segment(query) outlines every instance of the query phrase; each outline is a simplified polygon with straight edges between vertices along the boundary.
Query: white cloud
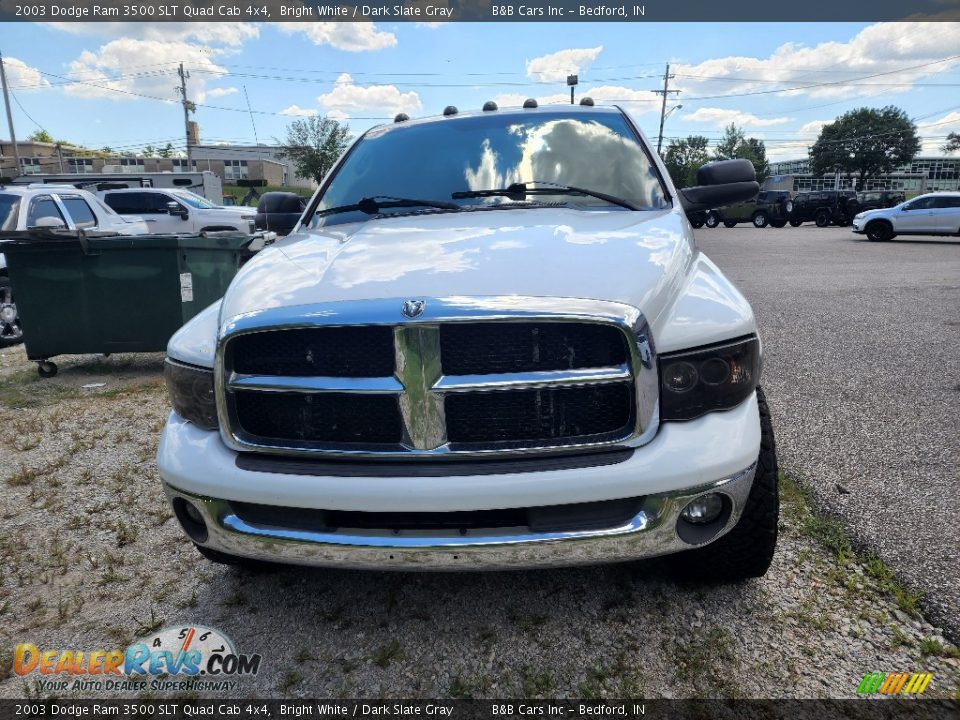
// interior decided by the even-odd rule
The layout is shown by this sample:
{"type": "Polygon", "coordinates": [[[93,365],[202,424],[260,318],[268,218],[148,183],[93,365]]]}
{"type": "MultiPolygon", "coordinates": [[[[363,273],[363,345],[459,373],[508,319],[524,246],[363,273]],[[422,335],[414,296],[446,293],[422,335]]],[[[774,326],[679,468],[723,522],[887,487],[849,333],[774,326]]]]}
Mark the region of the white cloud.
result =
{"type": "Polygon", "coordinates": [[[762,118],[748,112],[730,109],[708,107],[706,108],[699,108],[694,112],[683,115],[683,119],[690,122],[708,123],[718,127],[724,127],[732,123],[744,128],[763,127],[786,124],[791,119],[787,117],[771,118],[762,118]]]}
{"type": "Polygon", "coordinates": [[[191,40],[206,44],[230,46],[239,46],[248,40],[258,38],[260,31],[259,25],[253,23],[235,22],[167,22],[160,23],[132,22],[72,23],[62,22],[49,22],[47,26],[73,34],[118,39],[135,39],[184,42],[191,40]]]}
{"type": "MultiPolygon", "coordinates": [[[[597,105],[617,104],[632,114],[636,115],[659,110],[660,104],[656,96],[646,90],[636,90],[620,86],[605,86],[592,87],[586,86],[578,86],[575,96],[576,103],[584,97],[589,97],[594,100],[597,105]]],[[[531,96],[519,93],[501,93],[492,98],[501,107],[511,107],[522,106],[523,102],[531,96]]],[[[539,95],[533,96],[537,101],[539,105],[562,104],[568,104],[570,98],[569,93],[553,93],[546,95],[539,95]]]]}
{"type": "Polygon", "coordinates": [[[832,120],[815,120],[805,123],[799,130],[800,134],[818,136],[824,126],[833,122],[832,120]]]}
{"type": "Polygon", "coordinates": [[[393,47],[397,44],[396,36],[392,33],[379,30],[375,24],[367,22],[310,22],[308,23],[274,23],[275,27],[288,34],[303,34],[316,45],[329,45],[336,49],[352,52],[375,51],[393,47]]]}
{"type": "MultiPolygon", "coordinates": [[[[942,155],[942,147],[946,141],[945,136],[950,133],[960,133],[960,112],[954,111],[942,117],[925,122],[917,123],[919,135],[931,137],[922,141],[921,155],[942,155]]],[[[960,154],[958,151],[952,155],[960,154]]]]}
{"type": "Polygon", "coordinates": [[[673,63],[670,71],[676,74],[672,87],[683,90],[685,96],[735,94],[776,90],[782,87],[801,87],[783,94],[819,97],[845,97],[880,95],[907,90],[920,79],[948,71],[960,65],[960,58],[929,65],[943,58],[946,48],[960,48],[960,23],[939,22],[935,23],[879,23],[866,27],[847,42],[827,42],[811,47],[789,43],[782,45],[767,57],[731,56],[713,59],[697,64],[673,63]],[[847,79],[860,84],[847,84],[847,79]],[[880,76],[856,81],[874,75],[880,76]]]}
{"type": "Polygon", "coordinates": [[[331,110],[326,113],[326,117],[334,120],[341,121],[341,122],[349,119],[349,114],[340,110],[331,110]]]}
{"type": "Polygon", "coordinates": [[[103,98],[115,100],[136,99],[138,94],[175,100],[179,97],[173,88],[178,80],[173,68],[180,61],[194,70],[188,84],[188,97],[197,102],[204,102],[206,82],[227,71],[212,60],[223,52],[212,48],[181,42],[124,38],[111,41],[99,48],[96,52],[86,51],[69,64],[69,77],[81,82],[64,86],[67,94],[88,98],[103,98]],[[149,58],[158,65],[148,67],[143,65],[143,58],[149,58]]]}
{"type": "Polygon", "coordinates": [[[423,107],[418,94],[414,91],[403,93],[392,85],[375,85],[363,86],[355,84],[352,77],[345,73],[339,76],[330,92],[320,95],[317,99],[319,105],[327,110],[330,117],[334,111],[345,115],[361,112],[377,111],[393,114],[401,112],[417,112],[423,107]]]}
{"type": "Polygon", "coordinates": [[[216,98],[223,97],[235,94],[239,92],[238,88],[234,87],[218,87],[209,89],[206,93],[209,98],[216,98]]]}
{"type": "Polygon", "coordinates": [[[28,65],[24,62],[14,57],[4,57],[4,64],[7,81],[14,91],[26,92],[49,87],[50,83],[38,70],[28,65]]]}
{"type": "Polygon", "coordinates": [[[565,49],[526,61],[526,70],[528,77],[538,82],[549,83],[566,82],[567,75],[578,74],[595,60],[603,50],[603,45],[594,48],[574,49],[565,49]]]}
{"type": "Polygon", "coordinates": [[[300,117],[309,117],[317,114],[316,110],[306,108],[302,108],[295,104],[293,104],[281,111],[280,112],[281,115],[300,117]]]}

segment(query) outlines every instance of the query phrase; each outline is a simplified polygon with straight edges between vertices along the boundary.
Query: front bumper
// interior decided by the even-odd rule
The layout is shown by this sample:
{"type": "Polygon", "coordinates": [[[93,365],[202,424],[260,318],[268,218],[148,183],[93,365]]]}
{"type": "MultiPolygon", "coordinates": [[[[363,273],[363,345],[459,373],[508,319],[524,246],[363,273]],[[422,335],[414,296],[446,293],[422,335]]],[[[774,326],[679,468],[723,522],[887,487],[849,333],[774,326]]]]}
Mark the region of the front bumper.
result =
{"type": "Polygon", "coordinates": [[[736,525],[751,487],[760,443],[759,414],[755,394],[732,411],[712,413],[690,422],[662,424],[655,438],[620,463],[587,467],[455,476],[320,476],[250,470],[237,467],[237,453],[226,448],[217,433],[200,430],[171,413],[158,450],[158,464],[168,497],[190,502],[201,512],[209,535],[201,544],[221,552],[256,559],[306,565],[409,570],[480,569],[587,564],[643,558],[679,552],[716,539],[736,525]],[[465,534],[416,531],[353,531],[317,532],[308,528],[274,527],[246,522],[231,505],[238,502],[293,508],[362,512],[435,513],[591,503],[626,498],[643,498],[639,511],[626,523],[597,530],[536,533],[527,528],[471,530],[465,534]],[[712,531],[692,543],[678,534],[678,515],[690,500],[708,491],[725,494],[729,509],[712,531]]]}

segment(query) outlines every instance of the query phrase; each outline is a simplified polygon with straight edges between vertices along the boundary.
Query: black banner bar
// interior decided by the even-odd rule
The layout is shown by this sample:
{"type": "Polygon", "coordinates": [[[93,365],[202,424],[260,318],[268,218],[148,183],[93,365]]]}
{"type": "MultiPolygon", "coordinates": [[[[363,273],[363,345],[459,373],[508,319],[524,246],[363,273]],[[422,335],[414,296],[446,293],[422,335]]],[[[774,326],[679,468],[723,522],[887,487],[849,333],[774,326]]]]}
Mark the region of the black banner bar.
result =
{"type": "Polygon", "coordinates": [[[494,720],[517,718],[543,720],[665,719],[675,720],[737,720],[741,719],[822,720],[844,719],[853,720],[955,720],[960,714],[960,700],[884,699],[848,700],[455,700],[343,700],[327,699],[263,700],[250,699],[234,700],[132,699],[128,700],[0,700],[0,720],[15,720],[23,718],[45,718],[49,720],[70,720],[76,718],[115,718],[122,720],[166,719],[299,720],[303,718],[330,720],[357,718],[361,719],[494,720]]]}
{"type": "Polygon", "coordinates": [[[482,21],[527,22],[676,22],[699,21],[717,22],[798,21],[822,22],[929,21],[960,21],[960,2],[956,0],[812,0],[772,2],[768,0],[613,0],[397,0],[358,2],[324,2],[320,0],[239,0],[232,2],[208,0],[0,0],[0,21],[112,22],[255,21],[288,22],[459,22],[482,21]]]}

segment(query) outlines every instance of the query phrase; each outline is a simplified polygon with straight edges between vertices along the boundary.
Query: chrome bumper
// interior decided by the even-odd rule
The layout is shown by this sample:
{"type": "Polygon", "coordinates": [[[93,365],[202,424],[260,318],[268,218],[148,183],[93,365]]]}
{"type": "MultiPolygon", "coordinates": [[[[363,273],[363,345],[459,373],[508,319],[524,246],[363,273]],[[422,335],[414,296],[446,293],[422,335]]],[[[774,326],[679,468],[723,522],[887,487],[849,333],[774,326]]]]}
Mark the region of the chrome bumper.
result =
{"type": "Polygon", "coordinates": [[[227,501],[187,493],[163,483],[170,502],[179,497],[195,506],[203,516],[209,534],[203,546],[232,555],[273,562],[313,566],[389,570],[489,570],[526,567],[580,565],[631,560],[680,552],[719,538],[737,524],[751,488],[756,464],[731,476],[696,487],[645,497],[640,511],[626,525],[607,529],[544,533],[520,532],[513,530],[470,531],[465,535],[416,532],[365,531],[363,535],[347,532],[320,532],[255,525],[243,521],[227,501]],[[703,542],[689,542],[681,538],[677,529],[680,512],[694,497],[711,492],[723,493],[730,501],[730,512],[717,525],[703,542]]]}

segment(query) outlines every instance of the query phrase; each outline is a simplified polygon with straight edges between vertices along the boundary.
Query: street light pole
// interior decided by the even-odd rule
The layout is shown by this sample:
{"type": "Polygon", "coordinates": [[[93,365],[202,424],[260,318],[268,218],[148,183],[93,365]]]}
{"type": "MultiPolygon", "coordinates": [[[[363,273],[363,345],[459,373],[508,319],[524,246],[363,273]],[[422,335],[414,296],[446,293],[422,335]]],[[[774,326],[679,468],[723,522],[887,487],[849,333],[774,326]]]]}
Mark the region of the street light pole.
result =
{"type": "Polygon", "coordinates": [[[22,173],[18,145],[15,134],[11,108],[8,93],[8,89],[2,55],[0,52],[0,84],[2,87],[10,135],[15,161],[14,177],[19,177],[22,173]]]}

